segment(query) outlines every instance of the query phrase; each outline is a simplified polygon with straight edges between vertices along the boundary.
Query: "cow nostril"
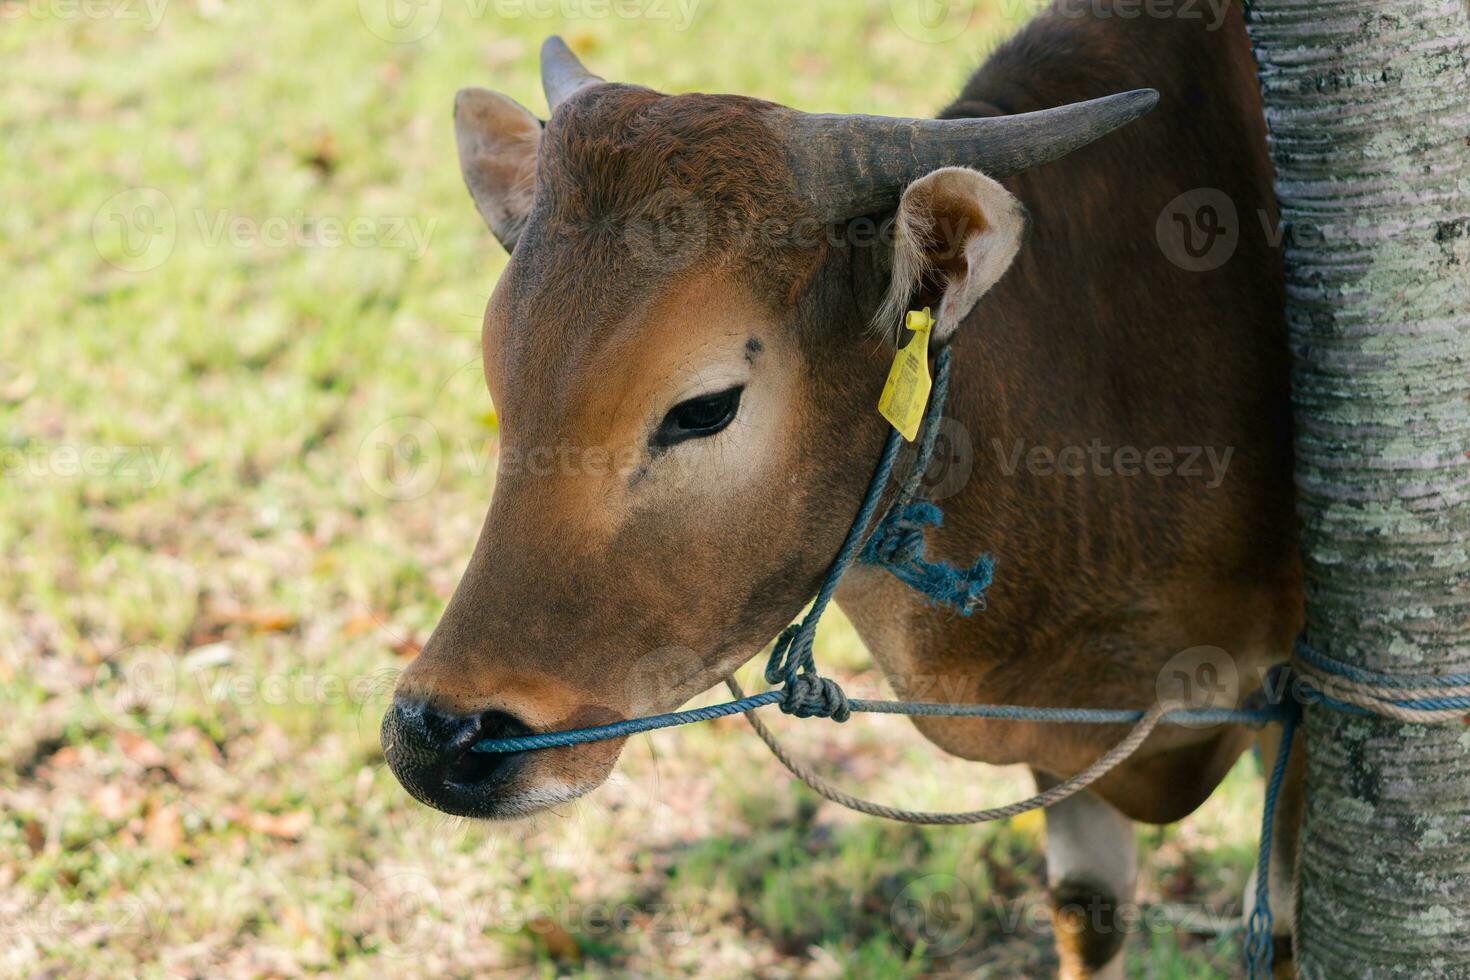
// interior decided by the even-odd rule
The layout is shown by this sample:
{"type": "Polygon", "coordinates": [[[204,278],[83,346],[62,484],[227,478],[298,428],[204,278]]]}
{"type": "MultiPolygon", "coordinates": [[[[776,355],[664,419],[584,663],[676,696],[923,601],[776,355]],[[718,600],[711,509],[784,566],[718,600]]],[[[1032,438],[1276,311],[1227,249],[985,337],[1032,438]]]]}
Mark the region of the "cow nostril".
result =
{"type": "Polygon", "coordinates": [[[465,816],[486,816],[489,798],[512,779],[525,753],[475,753],[471,748],[482,739],[533,734],[532,729],[504,711],[489,711],[469,715],[445,712],[421,700],[400,699],[384,717],[382,736],[385,758],[401,783],[418,799],[444,811],[465,816]]]}
{"type": "Polygon", "coordinates": [[[473,745],[484,739],[517,737],[533,733],[530,728],[508,713],[500,711],[487,711],[470,721],[451,746],[445,781],[463,787],[480,785],[501,774],[507,763],[522,753],[482,753],[473,751],[473,745]]]}

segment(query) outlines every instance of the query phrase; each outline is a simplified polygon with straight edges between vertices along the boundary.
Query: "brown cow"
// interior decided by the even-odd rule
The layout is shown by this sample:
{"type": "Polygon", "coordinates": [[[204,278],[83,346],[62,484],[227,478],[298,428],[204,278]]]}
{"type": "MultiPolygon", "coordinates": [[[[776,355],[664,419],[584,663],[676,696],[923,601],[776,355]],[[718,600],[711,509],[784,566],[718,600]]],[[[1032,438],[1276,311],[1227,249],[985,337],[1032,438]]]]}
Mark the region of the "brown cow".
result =
{"type": "MultiPolygon", "coordinates": [[[[875,408],[905,307],[936,308],[935,340],[955,354],[948,413],[971,438],[974,472],[946,491],[944,528],[929,532],[929,554],[965,564],[983,550],[999,559],[987,611],[967,618],[934,607],[877,568],[854,568],[836,595],[900,696],[1035,705],[1145,707],[1158,696],[1161,669],[1181,652],[1214,647],[1238,671],[1240,699],[1259,683],[1259,667],[1284,657],[1301,618],[1291,483],[1288,372],[1271,179],[1253,67],[1238,9],[1216,30],[1190,17],[1096,16],[1066,3],[1042,15],[987,60],[938,122],[806,115],[746,97],[662,94],[589,76],[554,38],[542,51],[551,116],[545,125],[508,98],[473,88],[459,93],[455,118],[465,178],[479,211],[512,255],[483,319],[483,368],[503,425],[500,470],[482,536],[436,631],[402,677],[382,734],[391,768],[414,796],[446,812],[492,818],[527,814],[586,794],[609,774],[622,740],[500,756],[467,752],[480,738],[573,727],[673,709],[753,657],[810,599],[852,520],[886,434],[875,408]],[[1168,203],[1191,190],[1237,209],[1232,253],[1217,263],[1167,246],[1168,203]],[[1162,94],[1152,114],[1103,137],[1139,109],[1132,101],[1020,115],[1150,86],[1162,94]]],[[[1130,899],[1135,878],[1131,821],[1178,821],[1207,797],[1252,738],[1243,728],[1173,728],[1157,732],[1135,758],[1084,794],[1048,811],[1048,872],[1058,904],[1107,909],[1130,899]]],[[[1042,783],[1077,772],[1120,737],[1119,729],[924,717],[915,723],[942,750],[980,763],[1029,763],[1042,783]]],[[[1122,936],[1103,915],[1058,936],[1066,975],[1122,975],[1122,936]]]]}

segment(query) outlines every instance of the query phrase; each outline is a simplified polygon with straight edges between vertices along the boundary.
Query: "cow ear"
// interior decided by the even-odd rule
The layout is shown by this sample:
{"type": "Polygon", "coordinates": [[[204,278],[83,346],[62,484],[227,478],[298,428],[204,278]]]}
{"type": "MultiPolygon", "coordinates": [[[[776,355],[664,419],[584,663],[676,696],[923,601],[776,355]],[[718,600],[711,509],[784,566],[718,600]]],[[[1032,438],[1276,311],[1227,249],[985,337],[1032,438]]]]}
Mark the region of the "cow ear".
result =
{"type": "Polygon", "coordinates": [[[931,334],[932,344],[946,343],[983,294],[1002,276],[1017,255],[1026,227],[1026,212],[1020,201],[992,179],[974,170],[949,166],[932,172],[905,188],[895,216],[893,231],[894,253],[891,283],[877,322],[888,330],[901,323],[906,308],[934,307],[935,325],[931,334]]]}
{"type": "Polygon", "coordinates": [[[506,250],[511,252],[523,228],[534,198],[535,162],[543,125],[533,114],[506,96],[479,88],[465,88],[456,95],[454,116],[457,146],[463,178],[478,211],[506,250]]]}

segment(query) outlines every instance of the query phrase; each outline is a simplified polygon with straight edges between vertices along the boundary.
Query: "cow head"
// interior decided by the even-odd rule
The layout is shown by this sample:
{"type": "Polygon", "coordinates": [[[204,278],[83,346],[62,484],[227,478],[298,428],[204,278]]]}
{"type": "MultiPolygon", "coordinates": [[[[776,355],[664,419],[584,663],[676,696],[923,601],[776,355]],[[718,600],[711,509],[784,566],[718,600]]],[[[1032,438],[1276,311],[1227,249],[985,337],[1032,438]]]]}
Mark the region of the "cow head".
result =
{"type": "Polygon", "coordinates": [[[468,88],[456,97],[455,122],[463,174],[477,208],[512,256],[493,293],[483,321],[483,367],[500,418],[501,452],[490,510],[464,576],[429,641],[401,678],[382,730],[385,755],[398,778],[418,799],[450,813],[491,818],[524,814],[577,797],[606,779],[622,740],[497,756],[468,751],[481,738],[582,726],[671,709],[730,674],[794,617],[813,593],[852,520],[885,434],[876,404],[904,307],[919,302],[938,309],[933,341],[942,345],[1015,257],[1025,222],[1020,204],[995,181],[962,163],[1005,176],[1060,155],[1147,111],[1153,93],[1136,93],[1019,117],[945,121],[811,115],[739,96],[665,95],[592,77],[555,37],[542,48],[543,83],[553,112],[545,124],[505,96],[468,88]]]}

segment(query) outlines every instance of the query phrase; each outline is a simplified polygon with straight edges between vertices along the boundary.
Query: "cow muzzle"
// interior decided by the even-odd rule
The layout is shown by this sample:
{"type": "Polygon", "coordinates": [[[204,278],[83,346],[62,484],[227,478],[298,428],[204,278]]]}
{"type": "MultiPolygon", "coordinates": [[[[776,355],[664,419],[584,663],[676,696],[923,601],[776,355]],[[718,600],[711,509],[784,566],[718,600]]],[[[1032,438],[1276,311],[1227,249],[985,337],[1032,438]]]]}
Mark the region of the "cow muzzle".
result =
{"type": "Polygon", "coordinates": [[[382,719],[381,741],[389,767],[404,787],[419,801],[452,815],[482,818],[512,816],[527,810],[519,801],[525,794],[518,784],[525,783],[528,753],[476,753],[471,748],[482,739],[512,737],[530,734],[534,730],[506,712],[491,710],[469,715],[449,714],[423,701],[399,697],[382,719]]]}

